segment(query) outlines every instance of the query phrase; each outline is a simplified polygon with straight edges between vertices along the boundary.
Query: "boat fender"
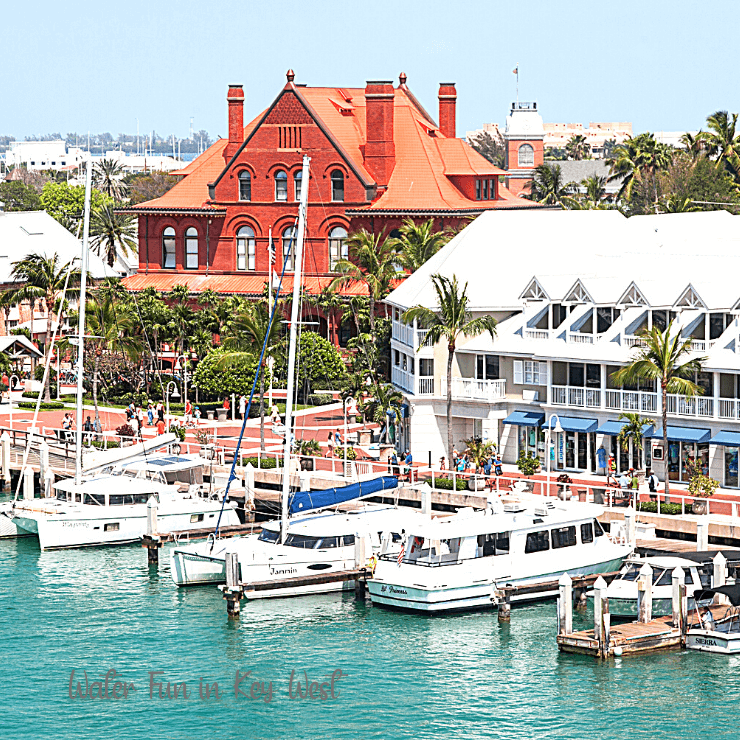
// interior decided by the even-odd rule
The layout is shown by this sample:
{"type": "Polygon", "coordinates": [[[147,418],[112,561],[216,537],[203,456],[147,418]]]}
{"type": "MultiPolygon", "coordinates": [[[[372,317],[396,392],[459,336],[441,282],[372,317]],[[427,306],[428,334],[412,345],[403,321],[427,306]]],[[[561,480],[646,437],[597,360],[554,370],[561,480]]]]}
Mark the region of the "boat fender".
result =
{"type": "Polygon", "coordinates": [[[378,558],[374,555],[370,558],[368,565],[371,571],[371,573],[373,576],[378,562],[378,558]]]}

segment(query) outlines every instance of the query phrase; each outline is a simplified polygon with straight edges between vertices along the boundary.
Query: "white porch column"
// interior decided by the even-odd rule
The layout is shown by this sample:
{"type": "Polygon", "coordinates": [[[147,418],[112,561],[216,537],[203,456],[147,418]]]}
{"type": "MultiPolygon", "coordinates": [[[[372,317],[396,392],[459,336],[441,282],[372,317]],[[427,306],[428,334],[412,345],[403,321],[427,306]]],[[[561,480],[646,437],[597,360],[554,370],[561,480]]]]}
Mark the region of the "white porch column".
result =
{"type": "Polygon", "coordinates": [[[600,408],[605,410],[606,406],[606,383],[607,367],[606,363],[601,365],[600,386],[600,408]]]}
{"type": "MultiPolygon", "coordinates": [[[[719,410],[720,388],[720,373],[716,370],[713,374],[713,418],[718,419],[719,417],[719,410]]],[[[705,336],[709,336],[708,332],[705,336]]]]}

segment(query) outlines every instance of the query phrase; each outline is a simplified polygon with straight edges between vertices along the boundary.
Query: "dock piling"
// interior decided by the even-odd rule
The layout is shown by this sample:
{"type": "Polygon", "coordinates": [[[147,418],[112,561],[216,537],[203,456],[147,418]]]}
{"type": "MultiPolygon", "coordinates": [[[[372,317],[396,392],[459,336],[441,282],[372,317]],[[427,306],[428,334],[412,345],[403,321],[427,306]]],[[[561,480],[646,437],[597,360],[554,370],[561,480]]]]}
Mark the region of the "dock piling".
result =
{"type": "Polygon", "coordinates": [[[726,581],[727,565],[727,560],[722,552],[718,552],[713,559],[713,570],[712,587],[715,588],[725,585],[726,581]]]}
{"type": "MultiPolygon", "coordinates": [[[[599,576],[594,585],[594,636],[601,646],[603,630],[603,609],[607,585],[603,577],[599,576]]],[[[601,654],[601,647],[599,651],[601,654]]]]}
{"type": "Polygon", "coordinates": [[[636,543],[636,511],[631,505],[624,511],[624,520],[627,543],[629,546],[634,547],[636,543]]]}
{"type": "Polygon", "coordinates": [[[558,611],[559,620],[558,629],[559,634],[570,634],[573,630],[572,626],[573,606],[573,593],[572,580],[567,572],[562,574],[558,582],[559,588],[558,611]]]}
{"type": "Polygon", "coordinates": [[[147,524],[146,533],[142,538],[142,546],[147,549],[147,561],[149,565],[158,565],[158,556],[159,550],[162,546],[162,542],[157,530],[157,503],[155,497],[150,495],[147,505],[147,524]]]}
{"type": "Polygon", "coordinates": [[[0,437],[0,446],[2,449],[2,479],[5,484],[9,484],[11,480],[10,473],[10,465],[11,443],[10,436],[6,430],[0,437]]]}
{"type": "Polygon", "coordinates": [[[638,582],[638,621],[645,623],[652,621],[652,601],[653,571],[651,566],[646,562],[640,570],[638,582]]]}
{"type": "Polygon", "coordinates": [[[609,652],[611,639],[610,624],[609,601],[607,597],[602,600],[602,622],[600,638],[600,643],[601,659],[607,659],[609,652]]]}
{"type": "Polygon", "coordinates": [[[681,621],[681,601],[680,588],[683,583],[684,585],[684,570],[681,566],[674,568],[672,575],[672,619],[674,627],[680,627],[681,621]]]}
{"type": "Polygon", "coordinates": [[[702,552],[708,550],[708,522],[699,520],[697,523],[697,551],[702,552]]]}
{"type": "Polygon", "coordinates": [[[23,498],[26,500],[33,500],[34,496],[34,472],[31,466],[26,466],[23,471],[23,498]]]}
{"type": "Polygon", "coordinates": [[[510,622],[511,618],[511,598],[513,590],[512,586],[507,585],[501,589],[503,596],[503,601],[499,601],[498,608],[498,621],[504,623],[510,622]]]}
{"type": "Polygon", "coordinates": [[[238,554],[234,552],[226,553],[225,567],[226,575],[226,585],[223,589],[223,595],[227,602],[227,614],[229,618],[238,619],[240,615],[240,602],[243,596],[240,580],[240,571],[238,558],[238,554]]]}

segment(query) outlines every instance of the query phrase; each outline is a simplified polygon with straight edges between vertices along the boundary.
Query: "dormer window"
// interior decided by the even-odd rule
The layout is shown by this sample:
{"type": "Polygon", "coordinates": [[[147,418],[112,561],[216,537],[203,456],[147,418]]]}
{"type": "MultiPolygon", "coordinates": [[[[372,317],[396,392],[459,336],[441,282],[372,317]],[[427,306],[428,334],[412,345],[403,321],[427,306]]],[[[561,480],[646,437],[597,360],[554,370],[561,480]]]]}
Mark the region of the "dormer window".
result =
{"type": "Polygon", "coordinates": [[[344,176],[341,170],[335,170],[331,172],[332,202],[344,202],[344,176]]]}

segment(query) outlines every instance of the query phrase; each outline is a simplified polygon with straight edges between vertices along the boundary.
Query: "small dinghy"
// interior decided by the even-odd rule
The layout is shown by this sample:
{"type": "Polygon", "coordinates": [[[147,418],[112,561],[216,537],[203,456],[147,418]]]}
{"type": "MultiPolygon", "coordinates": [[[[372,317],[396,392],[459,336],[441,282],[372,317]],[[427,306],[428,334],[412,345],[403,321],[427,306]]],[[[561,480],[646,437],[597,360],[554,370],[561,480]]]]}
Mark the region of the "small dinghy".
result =
{"type": "Polygon", "coordinates": [[[694,596],[698,623],[687,630],[686,639],[686,648],[713,653],[732,654],[740,654],[740,584],[721,586],[696,592],[694,596]]]}

